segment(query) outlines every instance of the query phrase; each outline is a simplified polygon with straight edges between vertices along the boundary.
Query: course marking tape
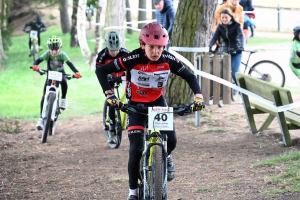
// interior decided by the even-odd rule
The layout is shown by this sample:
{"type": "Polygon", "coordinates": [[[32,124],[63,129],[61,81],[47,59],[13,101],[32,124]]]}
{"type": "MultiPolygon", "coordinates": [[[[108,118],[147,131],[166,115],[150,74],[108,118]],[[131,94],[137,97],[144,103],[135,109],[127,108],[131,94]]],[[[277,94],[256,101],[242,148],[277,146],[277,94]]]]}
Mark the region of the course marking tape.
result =
{"type": "MultiPolygon", "coordinates": [[[[201,76],[217,82],[234,89],[242,93],[254,98],[263,103],[269,106],[274,109],[275,112],[282,112],[300,107],[300,102],[297,102],[290,104],[278,107],[273,104],[273,102],[269,101],[258,95],[242,88],[232,83],[221,78],[202,71],[196,69],[193,64],[184,57],[172,49],[176,49],[171,47],[170,46],[169,51],[169,52],[179,59],[183,63],[194,71],[194,73],[201,76]]],[[[189,47],[183,47],[181,50],[180,47],[176,47],[177,52],[178,51],[183,51],[187,49],[189,47]]],[[[198,51],[192,51],[196,49],[197,48],[191,48],[189,52],[200,52],[198,51]]]]}

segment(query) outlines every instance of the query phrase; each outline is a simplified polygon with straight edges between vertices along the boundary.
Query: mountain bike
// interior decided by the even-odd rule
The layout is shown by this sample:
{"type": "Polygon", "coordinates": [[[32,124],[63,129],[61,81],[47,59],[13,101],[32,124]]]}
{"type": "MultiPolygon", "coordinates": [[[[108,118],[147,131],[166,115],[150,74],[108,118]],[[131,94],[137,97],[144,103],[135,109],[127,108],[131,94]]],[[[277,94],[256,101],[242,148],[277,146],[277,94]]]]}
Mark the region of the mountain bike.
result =
{"type": "Polygon", "coordinates": [[[29,33],[31,42],[31,45],[30,52],[33,58],[33,63],[37,58],[38,60],[38,53],[39,49],[38,40],[38,31],[34,30],[29,30],[31,31],[26,31],[26,33],[29,33]]]}
{"type": "Polygon", "coordinates": [[[62,112],[59,111],[64,109],[59,107],[59,99],[60,91],[59,84],[62,80],[64,75],[68,80],[75,78],[74,75],[69,74],[65,74],[61,72],[46,70],[40,69],[36,72],[40,72],[40,75],[44,75],[46,72],[48,75],[47,79],[50,84],[46,86],[46,89],[44,97],[44,101],[42,111],[42,117],[44,122],[44,126],[41,139],[42,143],[46,143],[48,134],[51,136],[55,134],[56,124],[58,117],[61,113],[62,112]]]}
{"type": "MultiPolygon", "coordinates": [[[[122,138],[122,131],[127,129],[126,128],[127,116],[125,112],[120,112],[120,110],[114,109],[115,123],[116,144],[108,143],[108,144],[110,148],[115,149],[119,148],[122,138]]],[[[105,100],[103,108],[103,122],[104,134],[107,142],[110,133],[109,130],[109,125],[111,120],[109,116],[109,109],[112,109],[109,105],[106,99],[105,100]]],[[[124,103],[126,103],[126,99],[125,94],[124,92],[121,98],[120,98],[119,89],[120,85],[122,82],[122,78],[120,77],[115,77],[109,73],[108,77],[108,81],[109,81],[111,85],[113,85],[115,92],[116,90],[117,98],[120,99],[124,103]]]]}
{"type": "MultiPolygon", "coordinates": [[[[241,64],[245,66],[243,73],[247,73],[247,70],[249,75],[257,78],[267,82],[270,82],[275,85],[282,87],[284,87],[285,83],[285,74],[282,68],[276,63],[272,61],[268,60],[262,60],[257,62],[250,67],[248,64],[250,59],[251,55],[259,51],[256,50],[245,50],[243,51],[249,53],[249,55],[247,61],[245,62],[242,61],[241,64]]],[[[231,95],[232,101],[236,101],[238,98],[239,94],[240,93],[233,89],[231,89],[231,95]]]]}
{"type": "Polygon", "coordinates": [[[155,107],[133,106],[126,103],[121,110],[129,115],[135,113],[139,113],[148,116],[148,127],[145,127],[147,131],[145,131],[144,140],[144,149],[140,163],[140,172],[138,190],[138,200],[167,200],[167,155],[168,157],[167,148],[167,135],[160,133],[160,130],[173,130],[174,121],[173,120],[173,114],[177,114],[181,116],[187,113],[191,113],[191,109],[189,105],[186,105],[174,107],[155,107]]]}

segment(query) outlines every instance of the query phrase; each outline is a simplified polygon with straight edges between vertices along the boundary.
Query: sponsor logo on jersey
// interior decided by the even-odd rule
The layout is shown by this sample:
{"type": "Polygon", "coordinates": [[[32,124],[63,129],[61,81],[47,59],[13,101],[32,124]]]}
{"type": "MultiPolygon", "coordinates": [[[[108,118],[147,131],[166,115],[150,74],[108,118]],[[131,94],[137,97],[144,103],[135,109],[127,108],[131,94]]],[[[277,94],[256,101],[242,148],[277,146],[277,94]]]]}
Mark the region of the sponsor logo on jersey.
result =
{"type": "Polygon", "coordinates": [[[120,70],[120,66],[118,64],[117,59],[114,60],[114,64],[116,68],[116,69],[120,70]]]}
{"type": "Polygon", "coordinates": [[[138,74],[148,75],[147,74],[141,71],[138,71],[138,74]]]}
{"type": "Polygon", "coordinates": [[[150,87],[149,86],[151,85],[148,83],[136,83],[140,86],[150,87]]]}
{"type": "Polygon", "coordinates": [[[165,67],[163,66],[157,66],[157,69],[163,69],[165,67]]]}
{"type": "Polygon", "coordinates": [[[138,79],[138,81],[149,81],[150,79],[150,77],[139,76],[138,79]]]}
{"type": "Polygon", "coordinates": [[[162,54],[163,57],[166,58],[173,60],[177,62],[178,62],[178,59],[177,59],[173,56],[169,54],[162,54]]]}
{"type": "Polygon", "coordinates": [[[145,95],[149,92],[138,90],[136,92],[140,95],[145,95]]]}
{"type": "Polygon", "coordinates": [[[123,61],[124,62],[132,59],[139,58],[139,54],[135,54],[133,55],[132,55],[125,57],[122,59],[123,61]]]}
{"type": "Polygon", "coordinates": [[[169,72],[163,72],[159,73],[154,73],[154,75],[160,75],[169,74],[169,72]]]}

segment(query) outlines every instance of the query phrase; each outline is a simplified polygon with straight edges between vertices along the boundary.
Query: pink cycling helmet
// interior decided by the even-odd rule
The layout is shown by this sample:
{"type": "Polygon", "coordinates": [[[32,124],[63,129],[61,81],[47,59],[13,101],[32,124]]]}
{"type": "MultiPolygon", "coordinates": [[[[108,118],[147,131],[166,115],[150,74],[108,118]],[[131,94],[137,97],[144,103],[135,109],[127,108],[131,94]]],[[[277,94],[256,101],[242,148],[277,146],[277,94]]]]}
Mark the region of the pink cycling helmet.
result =
{"type": "Polygon", "coordinates": [[[150,45],[166,46],[168,43],[169,38],[167,30],[160,24],[158,23],[153,22],[153,23],[146,24],[142,29],[139,37],[140,43],[144,43],[150,45]]]}

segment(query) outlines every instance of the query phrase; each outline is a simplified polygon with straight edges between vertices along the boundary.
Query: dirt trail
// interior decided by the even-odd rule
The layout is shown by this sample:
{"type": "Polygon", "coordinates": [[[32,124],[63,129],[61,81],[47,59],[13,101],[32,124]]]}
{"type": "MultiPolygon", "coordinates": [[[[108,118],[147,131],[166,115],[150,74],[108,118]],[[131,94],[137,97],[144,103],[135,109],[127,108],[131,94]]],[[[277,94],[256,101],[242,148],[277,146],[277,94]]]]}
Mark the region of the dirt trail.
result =
{"type": "MultiPolygon", "coordinates": [[[[0,199],[112,199],[119,200],[126,199],[128,192],[127,163],[128,155],[128,140],[125,132],[120,148],[116,150],[109,149],[105,143],[99,115],[91,115],[59,122],[56,136],[49,137],[46,144],[40,144],[40,133],[33,129],[36,122],[21,121],[23,132],[15,135],[0,133],[0,152],[1,156],[0,165],[0,199]]],[[[241,104],[237,103],[220,108],[211,105],[202,120],[202,127],[194,127],[192,118],[176,118],[176,127],[178,138],[178,144],[173,156],[176,167],[176,177],[169,185],[169,200],[179,200],[218,199],[222,200],[243,199],[280,199],[297,200],[300,194],[290,193],[277,196],[264,195],[265,190],[280,189],[279,185],[270,184],[269,177],[278,174],[283,170],[285,166],[262,168],[250,168],[251,164],[293,149],[299,149],[299,146],[287,148],[282,145],[280,132],[276,121],[271,125],[271,129],[258,135],[251,135],[248,130],[243,108],[241,104]]]]}

